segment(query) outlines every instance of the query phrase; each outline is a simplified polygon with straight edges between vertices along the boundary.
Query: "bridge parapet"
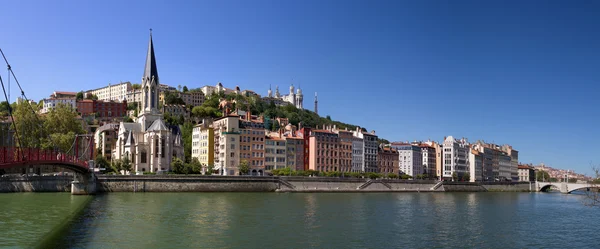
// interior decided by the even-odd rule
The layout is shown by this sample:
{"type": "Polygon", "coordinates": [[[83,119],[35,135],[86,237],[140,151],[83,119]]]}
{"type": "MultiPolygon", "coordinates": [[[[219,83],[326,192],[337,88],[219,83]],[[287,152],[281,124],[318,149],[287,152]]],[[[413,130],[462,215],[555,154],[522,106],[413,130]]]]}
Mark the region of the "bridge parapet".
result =
{"type": "Polygon", "coordinates": [[[593,185],[586,183],[582,184],[580,183],[576,183],[554,182],[536,182],[536,190],[539,192],[544,190],[553,186],[559,189],[561,193],[563,193],[567,194],[577,190],[585,189],[594,187],[593,185]]]}

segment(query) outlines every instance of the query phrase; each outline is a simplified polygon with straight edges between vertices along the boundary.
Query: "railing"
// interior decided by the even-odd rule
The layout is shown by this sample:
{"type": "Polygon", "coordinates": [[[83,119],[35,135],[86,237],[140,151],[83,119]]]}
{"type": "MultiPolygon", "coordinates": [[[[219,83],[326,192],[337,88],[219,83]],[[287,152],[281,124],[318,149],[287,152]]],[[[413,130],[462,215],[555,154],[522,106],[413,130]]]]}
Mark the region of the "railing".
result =
{"type": "Polygon", "coordinates": [[[6,165],[22,163],[27,162],[66,162],[75,164],[87,168],[87,161],[78,159],[75,155],[66,154],[51,150],[42,150],[38,148],[26,148],[20,149],[16,147],[0,147],[0,165],[6,165]]]}

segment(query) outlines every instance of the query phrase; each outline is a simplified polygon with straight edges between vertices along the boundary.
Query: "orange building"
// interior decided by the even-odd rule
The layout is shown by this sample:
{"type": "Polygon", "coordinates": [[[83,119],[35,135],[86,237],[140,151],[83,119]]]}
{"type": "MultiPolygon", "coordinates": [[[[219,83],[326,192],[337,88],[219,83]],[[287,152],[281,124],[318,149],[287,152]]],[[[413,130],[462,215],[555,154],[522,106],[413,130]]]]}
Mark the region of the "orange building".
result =
{"type": "Polygon", "coordinates": [[[338,162],[339,167],[337,171],[344,172],[351,172],[352,168],[352,150],[353,132],[345,130],[338,130],[337,132],[339,139],[338,151],[339,163],[338,162]]]}
{"type": "Polygon", "coordinates": [[[316,129],[311,131],[309,142],[310,153],[309,154],[309,169],[313,170],[326,172],[331,171],[340,171],[338,147],[339,143],[339,136],[330,129],[316,129]]]}
{"type": "Polygon", "coordinates": [[[377,159],[378,165],[378,172],[384,174],[389,174],[391,173],[398,174],[399,170],[399,154],[397,150],[393,148],[389,147],[382,147],[384,146],[380,147],[379,146],[377,159]]]}
{"type": "Polygon", "coordinates": [[[250,112],[246,112],[244,116],[240,116],[239,124],[240,134],[240,145],[239,162],[246,160],[252,172],[264,172],[265,168],[265,137],[266,139],[264,121],[256,116],[252,116],[250,112]]]}

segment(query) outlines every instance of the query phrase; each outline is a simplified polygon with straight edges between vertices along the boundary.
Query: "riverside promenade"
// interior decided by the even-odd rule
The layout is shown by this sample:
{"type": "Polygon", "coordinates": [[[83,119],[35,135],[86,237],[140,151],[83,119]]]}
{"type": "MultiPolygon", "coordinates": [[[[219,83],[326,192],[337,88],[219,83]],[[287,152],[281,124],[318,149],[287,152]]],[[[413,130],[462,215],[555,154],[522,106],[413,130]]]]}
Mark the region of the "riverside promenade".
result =
{"type": "MultiPolygon", "coordinates": [[[[429,180],[370,179],[358,178],[312,177],[293,177],[221,176],[179,175],[137,175],[133,176],[123,175],[116,176],[108,175],[97,175],[97,192],[233,192],[485,192],[489,191],[500,192],[536,192],[535,183],[481,183],[459,182],[441,182],[429,180]]],[[[0,178],[0,193],[5,192],[69,192],[73,177],[38,176],[36,177],[9,177],[0,178]]]]}

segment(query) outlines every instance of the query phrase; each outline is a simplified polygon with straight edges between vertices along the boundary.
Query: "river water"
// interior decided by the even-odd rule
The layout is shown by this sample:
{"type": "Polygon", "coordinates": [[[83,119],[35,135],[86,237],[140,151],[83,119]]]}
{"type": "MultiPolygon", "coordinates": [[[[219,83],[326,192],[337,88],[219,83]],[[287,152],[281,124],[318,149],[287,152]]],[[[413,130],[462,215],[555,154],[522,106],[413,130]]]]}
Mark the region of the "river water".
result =
{"type": "Polygon", "coordinates": [[[90,198],[63,193],[47,194],[16,193],[0,195],[0,234],[0,246],[27,248],[36,244],[42,247],[85,248],[600,248],[600,208],[585,207],[582,203],[583,196],[542,193],[244,193],[110,193],[90,198]],[[55,226],[67,228],[57,236],[46,236],[49,231],[61,230],[55,226]],[[70,216],[74,219],[69,226],[60,223],[70,216]],[[79,206],[85,207],[82,212],[76,213],[79,206]]]}

